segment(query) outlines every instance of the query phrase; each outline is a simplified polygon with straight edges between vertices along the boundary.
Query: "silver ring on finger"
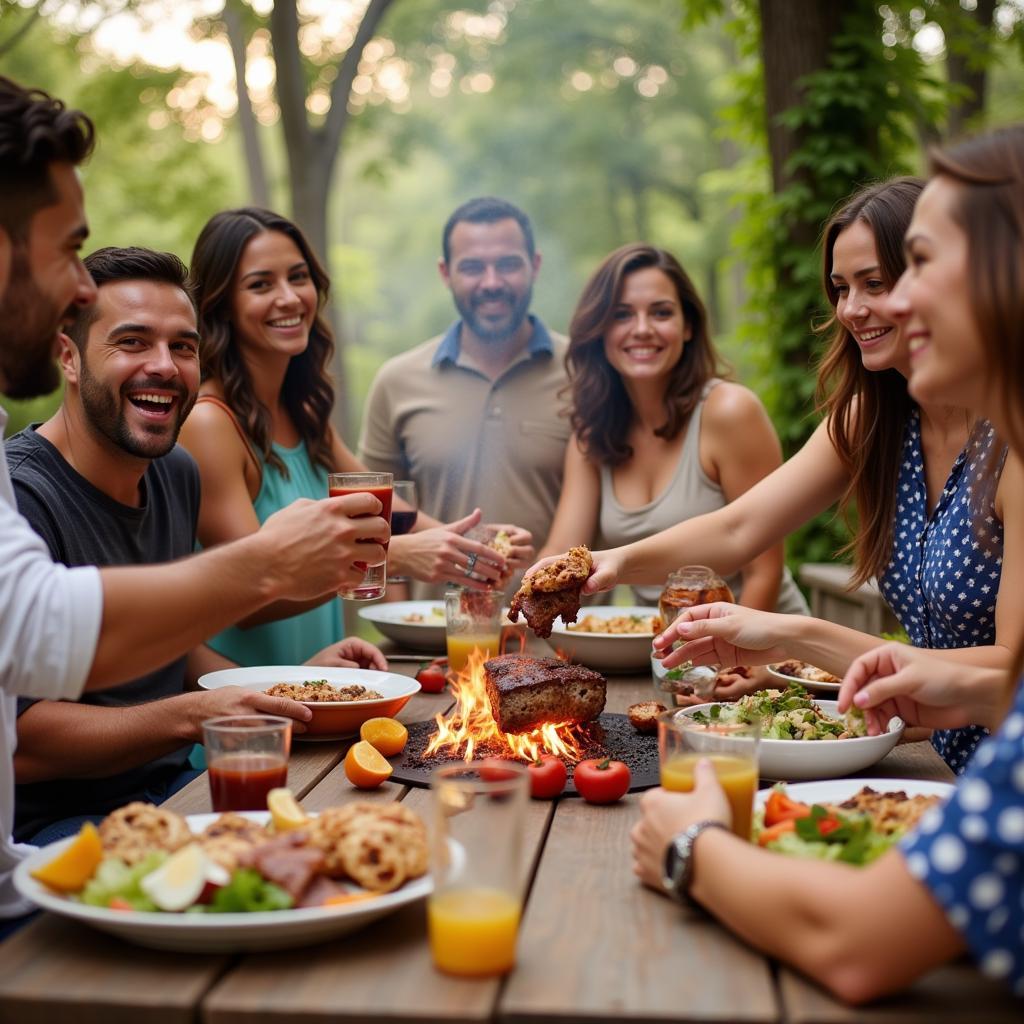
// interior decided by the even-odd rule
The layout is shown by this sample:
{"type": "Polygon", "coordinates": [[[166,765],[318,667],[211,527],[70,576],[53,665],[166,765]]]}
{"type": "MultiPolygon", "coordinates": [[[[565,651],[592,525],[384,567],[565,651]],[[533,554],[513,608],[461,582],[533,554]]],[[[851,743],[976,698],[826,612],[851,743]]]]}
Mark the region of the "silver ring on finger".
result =
{"type": "Polygon", "coordinates": [[[467,563],[464,571],[467,576],[471,575],[473,572],[478,559],[478,554],[474,552],[469,555],[467,559],[467,563]]]}

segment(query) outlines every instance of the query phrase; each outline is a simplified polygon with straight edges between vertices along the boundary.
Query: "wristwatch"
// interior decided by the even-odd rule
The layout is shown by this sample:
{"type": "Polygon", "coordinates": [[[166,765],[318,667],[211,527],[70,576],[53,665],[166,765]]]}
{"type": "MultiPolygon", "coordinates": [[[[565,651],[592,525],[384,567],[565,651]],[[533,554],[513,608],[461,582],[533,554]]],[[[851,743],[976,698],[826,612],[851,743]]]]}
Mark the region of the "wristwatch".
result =
{"type": "Polygon", "coordinates": [[[694,903],[688,891],[693,871],[692,853],[695,841],[707,828],[727,828],[722,822],[715,820],[703,820],[692,825],[672,838],[666,850],[662,878],[662,884],[664,892],[678,902],[690,904],[694,903]]]}

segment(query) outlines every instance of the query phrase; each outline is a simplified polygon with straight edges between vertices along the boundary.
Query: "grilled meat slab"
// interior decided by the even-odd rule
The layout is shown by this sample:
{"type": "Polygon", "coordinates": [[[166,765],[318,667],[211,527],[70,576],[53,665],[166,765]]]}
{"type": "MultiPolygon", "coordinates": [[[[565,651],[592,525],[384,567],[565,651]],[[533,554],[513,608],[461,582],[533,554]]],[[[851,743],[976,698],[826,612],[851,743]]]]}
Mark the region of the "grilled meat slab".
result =
{"type": "Polygon", "coordinates": [[[507,733],[525,732],[547,723],[572,723],[589,721],[597,717],[604,708],[606,699],[606,681],[599,673],[582,666],[572,665],[553,658],[538,659],[519,655],[504,655],[487,661],[484,665],[485,683],[493,717],[501,730],[507,733]]]}

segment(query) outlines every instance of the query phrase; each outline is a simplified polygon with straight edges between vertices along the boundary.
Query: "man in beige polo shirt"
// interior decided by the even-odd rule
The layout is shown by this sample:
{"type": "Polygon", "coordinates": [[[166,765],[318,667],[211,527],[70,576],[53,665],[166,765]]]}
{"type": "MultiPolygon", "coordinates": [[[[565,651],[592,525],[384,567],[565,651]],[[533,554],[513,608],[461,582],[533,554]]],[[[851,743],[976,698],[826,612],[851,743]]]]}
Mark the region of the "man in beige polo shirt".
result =
{"type": "MultiPolygon", "coordinates": [[[[369,393],[359,445],[359,457],[368,467],[416,481],[422,510],[446,523],[481,507],[484,522],[516,525],[515,544],[541,543],[547,535],[561,488],[564,453],[571,430],[557,392],[565,385],[566,338],[552,333],[529,311],[533,284],[541,263],[527,215],[510,203],[490,197],[467,201],[450,216],[443,233],[443,256],[438,266],[460,316],[447,332],[387,361],[378,373],[369,393]]],[[[435,596],[442,588],[413,584],[416,598],[435,596]]]]}

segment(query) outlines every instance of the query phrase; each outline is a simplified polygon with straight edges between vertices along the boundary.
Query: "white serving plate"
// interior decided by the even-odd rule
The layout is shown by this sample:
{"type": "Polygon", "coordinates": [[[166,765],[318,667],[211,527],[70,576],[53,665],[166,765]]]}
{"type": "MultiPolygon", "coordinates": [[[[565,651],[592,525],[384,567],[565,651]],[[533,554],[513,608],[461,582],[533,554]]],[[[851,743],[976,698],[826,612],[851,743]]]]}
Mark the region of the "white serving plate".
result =
{"type": "Polygon", "coordinates": [[[278,683],[300,683],[320,678],[337,687],[358,684],[381,693],[381,698],[352,701],[303,702],[313,713],[313,718],[306,724],[306,733],[293,733],[293,738],[316,740],[338,739],[356,734],[364,721],[376,717],[394,717],[421,687],[416,680],[394,673],[348,668],[303,665],[299,666],[260,666],[222,670],[202,675],[197,682],[200,687],[209,690],[230,686],[263,691],[278,683]]]}
{"type": "Polygon", "coordinates": [[[409,601],[374,604],[359,609],[358,613],[361,618],[373,624],[384,636],[405,648],[437,654],[444,654],[446,647],[445,643],[446,631],[443,601],[409,601]],[[403,621],[410,614],[423,614],[425,622],[416,623],[403,621]],[[440,615],[431,614],[433,609],[440,609],[440,615]]]}
{"type": "MultiPolygon", "coordinates": [[[[429,894],[434,885],[429,874],[408,882],[399,889],[373,899],[340,906],[246,913],[210,914],[183,914],[112,910],[84,905],[58,895],[32,878],[30,872],[51,859],[75,839],[71,837],[39,849],[18,864],[13,881],[19,892],[46,910],[112,934],[126,941],[151,948],[192,953],[219,953],[265,951],[302,946],[345,935],[429,894]]],[[[220,816],[216,814],[189,815],[186,820],[195,834],[220,816]]],[[[267,812],[242,812],[247,817],[264,823],[269,816],[267,812]]]]}
{"type": "MultiPolygon", "coordinates": [[[[908,796],[935,795],[945,800],[956,790],[953,784],[938,781],[891,778],[857,778],[853,779],[836,779],[787,785],[786,792],[793,800],[810,804],[839,804],[852,797],[866,786],[878,792],[891,792],[904,791],[908,796]]],[[[755,798],[755,807],[763,808],[772,791],[771,786],[758,791],[755,798]]]]}
{"type": "Polygon", "coordinates": [[[786,685],[794,683],[798,684],[809,690],[838,693],[841,683],[820,682],[807,680],[797,676],[792,676],[778,671],[774,665],[767,665],[766,668],[769,674],[781,681],[786,685]]]}
{"type": "MultiPolygon", "coordinates": [[[[904,730],[904,722],[894,717],[889,724],[889,731],[879,736],[858,737],[839,740],[818,740],[810,741],[794,740],[760,739],[759,774],[761,778],[779,781],[822,779],[834,779],[866,768],[878,762],[890,752],[898,742],[904,730]]],[[[815,702],[831,717],[839,717],[837,701],[820,700],[815,702]]],[[[708,703],[679,710],[681,714],[691,716],[698,711],[707,712],[714,704],[708,703]]],[[[720,733],[709,733],[718,744],[729,738],[720,733]]],[[[699,747],[701,732],[694,729],[694,746],[699,747]]]]}
{"type": "MultiPolygon", "coordinates": [[[[654,633],[616,634],[585,632],[570,628],[559,618],[552,626],[552,634],[546,641],[552,649],[564,653],[573,661],[599,671],[624,672],[647,668],[650,659],[654,633]]],[[[579,617],[590,615],[603,619],[634,615],[658,615],[658,608],[634,606],[589,606],[580,608],[579,617]]]]}

